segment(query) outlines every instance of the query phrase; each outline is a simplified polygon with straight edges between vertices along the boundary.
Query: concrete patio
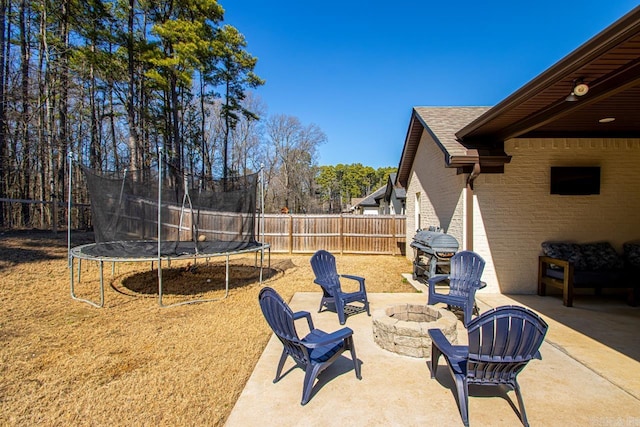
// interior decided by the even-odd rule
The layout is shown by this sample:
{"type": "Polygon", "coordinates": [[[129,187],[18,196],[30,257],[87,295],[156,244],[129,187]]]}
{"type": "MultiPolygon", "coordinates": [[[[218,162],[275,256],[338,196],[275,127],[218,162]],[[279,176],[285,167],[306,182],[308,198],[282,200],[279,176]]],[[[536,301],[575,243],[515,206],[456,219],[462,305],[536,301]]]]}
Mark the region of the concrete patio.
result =
{"type": "MultiPolygon", "coordinates": [[[[304,372],[289,359],[285,366],[283,378],[276,384],[272,382],[282,348],[280,342],[272,336],[226,423],[226,427],[247,426],[321,426],[462,425],[456,401],[455,386],[442,358],[436,379],[431,380],[427,360],[403,356],[382,349],[373,341],[372,320],[365,313],[348,317],[346,325],[354,330],[354,340],[362,371],[362,380],[357,380],[348,353],[321,374],[313,389],[311,402],[304,406],[300,405],[304,372]]],[[[550,328],[541,349],[542,359],[531,362],[519,376],[530,425],[559,426],[573,425],[588,426],[640,426],[640,342],[638,335],[640,308],[628,307],[622,299],[580,296],[572,308],[563,307],[560,297],[512,296],[478,293],[477,300],[481,312],[491,307],[509,304],[525,305],[539,313],[549,324],[550,328]]],[[[470,388],[469,417],[471,426],[512,426],[520,424],[515,395],[512,391],[505,394],[494,389],[470,388]]],[[[316,327],[328,331],[341,328],[334,312],[317,313],[320,293],[296,293],[290,303],[293,311],[306,310],[311,312],[316,327]]],[[[369,294],[372,311],[399,303],[425,304],[427,297],[426,293],[404,294],[369,294]]],[[[464,342],[467,336],[459,321],[459,341],[464,342]]]]}

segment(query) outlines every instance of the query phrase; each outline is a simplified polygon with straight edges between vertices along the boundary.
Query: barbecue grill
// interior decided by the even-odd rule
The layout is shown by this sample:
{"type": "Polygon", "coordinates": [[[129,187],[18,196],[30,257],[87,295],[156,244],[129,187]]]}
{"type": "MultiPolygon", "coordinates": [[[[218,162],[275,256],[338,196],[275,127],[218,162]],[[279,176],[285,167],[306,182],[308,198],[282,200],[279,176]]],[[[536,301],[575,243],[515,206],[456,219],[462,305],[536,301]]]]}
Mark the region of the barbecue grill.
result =
{"type": "Polygon", "coordinates": [[[450,259],[458,250],[459,246],[458,242],[454,237],[447,234],[438,227],[431,226],[428,230],[418,230],[410,245],[414,250],[413,275],[414,281],[422,277],[428,279],[437,274],[449,273],[450,259]]]}

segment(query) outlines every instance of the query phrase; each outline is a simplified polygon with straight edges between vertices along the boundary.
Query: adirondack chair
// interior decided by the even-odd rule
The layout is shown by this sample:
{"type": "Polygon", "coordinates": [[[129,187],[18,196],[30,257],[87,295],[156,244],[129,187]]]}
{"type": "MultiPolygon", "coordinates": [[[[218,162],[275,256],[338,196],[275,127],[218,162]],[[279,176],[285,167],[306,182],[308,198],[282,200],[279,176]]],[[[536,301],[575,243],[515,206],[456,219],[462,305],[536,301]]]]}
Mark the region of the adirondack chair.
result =
{"type": "Polygon", "coordinates": [[[481,277],[485,264],[484,259],[474,252],[470,251],[462,251],[455,254],[450,261],[450,275],[436,275],[428,279],[428,304],[433,305],[439,302],[445,303],[449,306],[453,306],[461,308],[464,316],[463,322],[466,327],[472,317],[475,306],[475,292],[480,288],[481,282],[481,277]],[[449,292],[445,294],[436,292],[436,284],[448,279],[449,281],[449,292]]]}
{"type": "Polygon", "coordinates": [[[334,256],[326,250],[318,250],[312,257],[310,262],[315,275],[314,283],[320,285],[323,291],[323,294],[318,312],[322,311],[323,307],[328,308],[333,304],[338,315],[340,324],[344,325],[346,321],[346,309],[348,304],[355,302],[363,304],[361,311],[366,311],[370,316],[369,303],[367,297],[364,278],[359,276],[340,274],[337,273],[336,261],[334,256]],[[341,286],[340,278],[354,280],[359,282],[359,290],[354,292],[344,292],[341,286]]]}
{"type": "Polygon", "coordinates": [[[488,311],[471,321],[468,326],[468,346],[455,346],[450,343],[440,329],[429,329],[428,332],[432,340],[431,379],[436,378],[439,356],[444,355],[456,385],[460,413],[465,426],[469,426],[468,407],[468,384],[492,386],[502,386],[515,391],[520,409],[520,418],[524,426],[529,426],[517,377],[531,359],[542,359],[539,350],[548,328],[547,323],[532,311],[524,307],[514,306],[501,306],[488,311]]]}
{"type": "Polygon", "coordinates": [[[305,405],[310,399],[313,386],[315,380],[321,372],[337,360],[344,351],[349,350],[354,366],[356,377],[361,380],[361,373],[352,336],[353,332],[350,328],[346,327],[332,333],[328,333],[315,328],[309,312],[303,311],[294,313],[275,290],[269,287],[264,287],[259,294],[259,302],[266,321],[284,346],[273,383],[279,382],[287,356],[291,356],[298,366],[302,367],[305,372],[301,404],[305,405]],[[306,318],[310,333],[303,338],[299,338],[295,325],[295,320],[306,318]]]}

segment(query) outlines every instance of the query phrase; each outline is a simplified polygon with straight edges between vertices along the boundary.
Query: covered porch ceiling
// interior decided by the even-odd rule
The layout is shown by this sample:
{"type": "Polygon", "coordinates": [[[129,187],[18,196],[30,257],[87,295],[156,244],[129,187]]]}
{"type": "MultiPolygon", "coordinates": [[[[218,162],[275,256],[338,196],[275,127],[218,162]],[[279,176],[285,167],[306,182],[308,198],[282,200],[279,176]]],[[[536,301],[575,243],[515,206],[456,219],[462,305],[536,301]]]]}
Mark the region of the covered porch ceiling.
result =
{"type": "Polygon", "coordinates": [[[497,147],[510,138],[586,138],[640,138],[640,5],[620,19],[462,129],[456,132],[457,141],[468,148],[497,147]],[[572,91],[575,81],[580,79],[589,86],[588,92],[573,102],[565,100],[572,91]],[[602,123],[601,119],[616,119],[602,123]]]}

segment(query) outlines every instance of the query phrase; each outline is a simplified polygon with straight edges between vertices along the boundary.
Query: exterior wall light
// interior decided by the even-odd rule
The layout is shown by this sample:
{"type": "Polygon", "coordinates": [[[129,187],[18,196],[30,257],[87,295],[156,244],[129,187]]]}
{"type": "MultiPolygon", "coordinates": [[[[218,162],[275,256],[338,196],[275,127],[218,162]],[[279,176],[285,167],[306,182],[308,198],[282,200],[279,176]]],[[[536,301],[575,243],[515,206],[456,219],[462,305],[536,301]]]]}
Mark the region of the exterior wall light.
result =
{"type": "Polygon", "coordinates": [[[573,87],[571,93],[565,99],[565,101],[570,102],[574,102],[579,100],[579,97],[586,95],[589,90],[589,86],[585,83],[584,83],[582,78],[577,78],[579,79],[574,79],[573,83],[573,87]]]}

